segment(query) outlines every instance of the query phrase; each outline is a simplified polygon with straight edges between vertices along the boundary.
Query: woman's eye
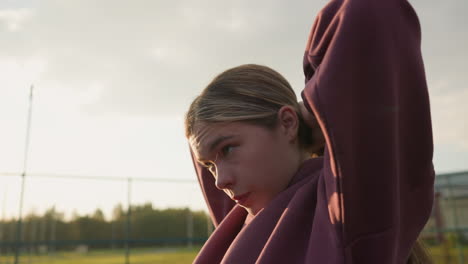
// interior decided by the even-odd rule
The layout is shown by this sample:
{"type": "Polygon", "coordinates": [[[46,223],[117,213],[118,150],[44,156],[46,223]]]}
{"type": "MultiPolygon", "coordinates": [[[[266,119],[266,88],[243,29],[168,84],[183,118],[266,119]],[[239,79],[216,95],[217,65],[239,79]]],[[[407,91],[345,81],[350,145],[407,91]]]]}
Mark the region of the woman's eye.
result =
{"type": "Polygon", "coordinates": [[[235,146],[229,145],[226,146],[222,148],[222,152],[223,156],[225,156],[231,152],[234,147],[235,146]]]}

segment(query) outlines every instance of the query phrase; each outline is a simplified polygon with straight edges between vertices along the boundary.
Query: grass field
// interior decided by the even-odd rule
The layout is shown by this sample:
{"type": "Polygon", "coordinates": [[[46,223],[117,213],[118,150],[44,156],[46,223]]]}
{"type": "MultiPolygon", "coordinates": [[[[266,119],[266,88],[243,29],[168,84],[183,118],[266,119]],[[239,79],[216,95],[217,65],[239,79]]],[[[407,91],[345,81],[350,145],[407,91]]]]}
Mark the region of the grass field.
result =
{"type": "Polygon", "coordinates": [[[453,247],[445,248],[441,246],[437,246],[439,247],[429,247],[427,248],[434,262],[434,264],[461,264],[468,263],[468,248],[466,245],[463,249],[461,255],[460,252],[457,248],[453,247]]]}
{"type": "MultiPolygon", "coordinates": [[[[23,254],[20,258],[20,263],[25,264],[31,263],[32,264],[125,264],[125,251],[119,250],[104,250],[102,251],[91,251],[85,254],[70,252],[57,252],[50,256],[38,256],[23,254]]],[[[200,249],[200,247],[193,247],[192,249],[186,248],[173,248],[135,249],[131,251],[130,258],[130,264],[151,264],[155,263],[182,264],[191,263],[200,249]]],[[[13,257],[11,256],[7,257],[3,256],[0,259],[0,264],[8,264],[13,263],[13,257]]]]}
{"type": "MultiPolygon", "coordinates": [[[[20,260],[21,264],[125,264],[125,251],[121,250],[92,250],[86,254],[71,252],[57,252],[50,256],[37,256],[25,254],[21,255],[20,260]]],[[[200,245],[191,249],[185,247],[181,248],[157,248],[135,249],[131,249],[130,260],[130,264],[152,264],[156,263],[169,264],[180,264],[191,263],[200,249],[200,245]]],[[[456,248],[428,247],[428,250],[435,264],[461,264],[458,250],[456,248]]],[[[13,264],[13,256],[6,257],[2,256],[0,259],[0,264],[13,264]]],[[[468,247],[464,247],[463,259],[464,263],[468,263],[468,247]]]]}

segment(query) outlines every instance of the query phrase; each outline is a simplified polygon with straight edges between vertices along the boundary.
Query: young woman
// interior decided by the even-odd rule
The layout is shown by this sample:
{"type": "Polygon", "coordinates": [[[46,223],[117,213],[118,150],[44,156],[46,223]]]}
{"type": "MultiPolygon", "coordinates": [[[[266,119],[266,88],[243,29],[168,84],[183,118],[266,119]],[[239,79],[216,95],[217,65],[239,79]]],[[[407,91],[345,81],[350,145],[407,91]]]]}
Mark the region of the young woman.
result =
{"type": "Polygon", "coordinates": [[[309,38],[304,58],[305,87],[301,95],[304,103],[299,103],[289,83],[278,73],[266,67],[257,65],[241,65],[219,74],[192,103],[186,116],[186,132],[199,181],[210,210],[216,229],[199,253],[194,263],[429,263],[416,240],[430,215],[433,199],[434,168],[432,163],[433,143],[428,95],[420,48],[420,28],[415,12],[406,0],[336,0],[330,2],[318,15],[309,38]]]}

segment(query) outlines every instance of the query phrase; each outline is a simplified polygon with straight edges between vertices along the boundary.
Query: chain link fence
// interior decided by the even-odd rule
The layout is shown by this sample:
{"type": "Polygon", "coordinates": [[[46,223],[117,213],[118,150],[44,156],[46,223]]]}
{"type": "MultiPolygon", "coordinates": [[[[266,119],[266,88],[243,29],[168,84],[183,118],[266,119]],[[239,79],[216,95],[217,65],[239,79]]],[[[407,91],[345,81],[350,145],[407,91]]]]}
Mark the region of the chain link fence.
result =
{"type": "Polygon", "coordinates": [[[428,247],[431,254],[436,264],[459,264],[468,263],[468,171],[462,172],[442,174],[437,175],[435,185],[435,191],[434,204],[431,216],[421,236],[428,247]]]}
{"type": "MultiPolygon", "coordinates": [[[[101,223],[102,228],[108,235],[99,239],[85,240],[68,240],[57,235],[58,230],[63,229],[66,223],[58,218],[54,218],[54,212],[49,211],[47,217],[37,218],[27,216],[20,222],[14,219],[0,219],[0,264],[27,263],[47,263],[52,260],[56,263],[67,263],[82,256],[82,261],[91,261],[95,254],[102,256],[106,255],[121,259],[114,263],[138,263],[138,258],[142,256],[153,257],[175,249],[183,252],[187,249],[192,249],[187,254],[187,259],[193,258],[199,248],[206,240],[213,228],[207,215],[203,212],[193,212],[186,208],[174,213],[179,216],[167,221],[180,222],[178,230],[170,231],[173,236],[161,235],[154,235],[148,230],[138,230],[137,225],[141,225],[137,219],[139,215],[145,218],[142,207],[132,206],[132,192],[139,193],[132,185],[141,184],[146,185],[154,183],[161,186],[161,181],[174,187],[174,192],[180,191],[180,185],[187,185],[194,189],[200,188],[194,180],[186,180],[180,181],[167,179],[120,178],[83,177],[61,175],[74,181],[94,180],[105,181],[119,181],[126,186],[127,191],[119,217],[112,220],[104,221],[107,225],[101,223]],[[91,256],[85,260],[84,256],[91,256]]],[[[422,240],[427,247],[436,264],[461,264],[468,263],[468,172],[442,174],[436,175],[434,204],[431,216],[421,235],[422,240]]],[[[35,181],[52,177],[45,175],[31,176],[35,181]]],[[[60,177],[55,174],[52,178],[60,177]]]]}

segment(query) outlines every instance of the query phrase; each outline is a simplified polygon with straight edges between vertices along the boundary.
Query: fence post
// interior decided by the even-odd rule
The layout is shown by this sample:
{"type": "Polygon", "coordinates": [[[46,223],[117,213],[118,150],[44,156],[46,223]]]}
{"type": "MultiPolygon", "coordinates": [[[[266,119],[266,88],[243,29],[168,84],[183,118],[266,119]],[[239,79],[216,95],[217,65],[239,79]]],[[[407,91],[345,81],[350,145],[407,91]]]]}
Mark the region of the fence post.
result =
{"type": "Polygon", "coordinates": [[[55,253],[56,239],[56,225],[55,208],[55,204],[52,208],[51,218],[50,237],[50,244],[49,255],[55,253]]]}
{"type": "Polygon", "coordinates": [[[131,186],[132,180],[133,179],[129,178],[127,180],[127,199],[128,207],[127,216],[126,235],[126,244],[125,242],[126,247],[125,262],[126,264],[130,264],[130,244],[129,246],[130,241],[131,223],[131,186]]]}
{"type": "Polygon", "coordinates": [[[31,127],[32,107],[33,97],[33,84],[30,88],[29,103],[27,121],[25,146],[23,164],[23,172],[21,175],[21,188],[20,195],[19,212],[17,224],[15,255],[14,263],[17,264],[19,263],[19,253],[22,242],[22,214],[23,206],[25,179],[27,168],[28,157],[29,151],[30,133],[31,127]]]}
{"type": "Polygon", "coordinates": [[[209,238],[213,231],[213,224],[210,216],[208,213],[207,215],[205,214],[206,215],[207,225],[207,237],[209,238]]]}
{"type": "Polygon", "coordinates": [[[193,247],[193,217],[192,213],[190,209],[187,209],[187,244],[188,248],[192,249],[193,247]]]}
{"type": "Polygon", "coordinates": [[[464,261],[463,248],[460,242],[459,233],[458,216],[457,207],[454,198],[453,190],[452,189],[452,185],[450,181],[450,175],[449,177],[448,175],[447,180],[449,191],[449,197],[451,205],[453,209],[453,215],[454,221],[453,221],[455,233],[455,241],[458,252],[458,259],[460,264],[464,264],[464,261]]]}
{"type": "MultiPolygon", "coordinates": [[[[3,188],[5,189],[3,197],[2,208],[2,215],[0,221],[0,244],[1,242],[0,249],[0,258],[1,258],[3,254],[3,250],[4,244],[6,240],[5,237],[6,239],[5,225],[6,225],[5,212],[6,196],[8,188],[7,187],[3,188]]],[[[6,253],[5,254],[5,263],[7,258],[8,257],[6,253]]],[[[6,249],[5,252],[7,252],[6,249]]]]}

